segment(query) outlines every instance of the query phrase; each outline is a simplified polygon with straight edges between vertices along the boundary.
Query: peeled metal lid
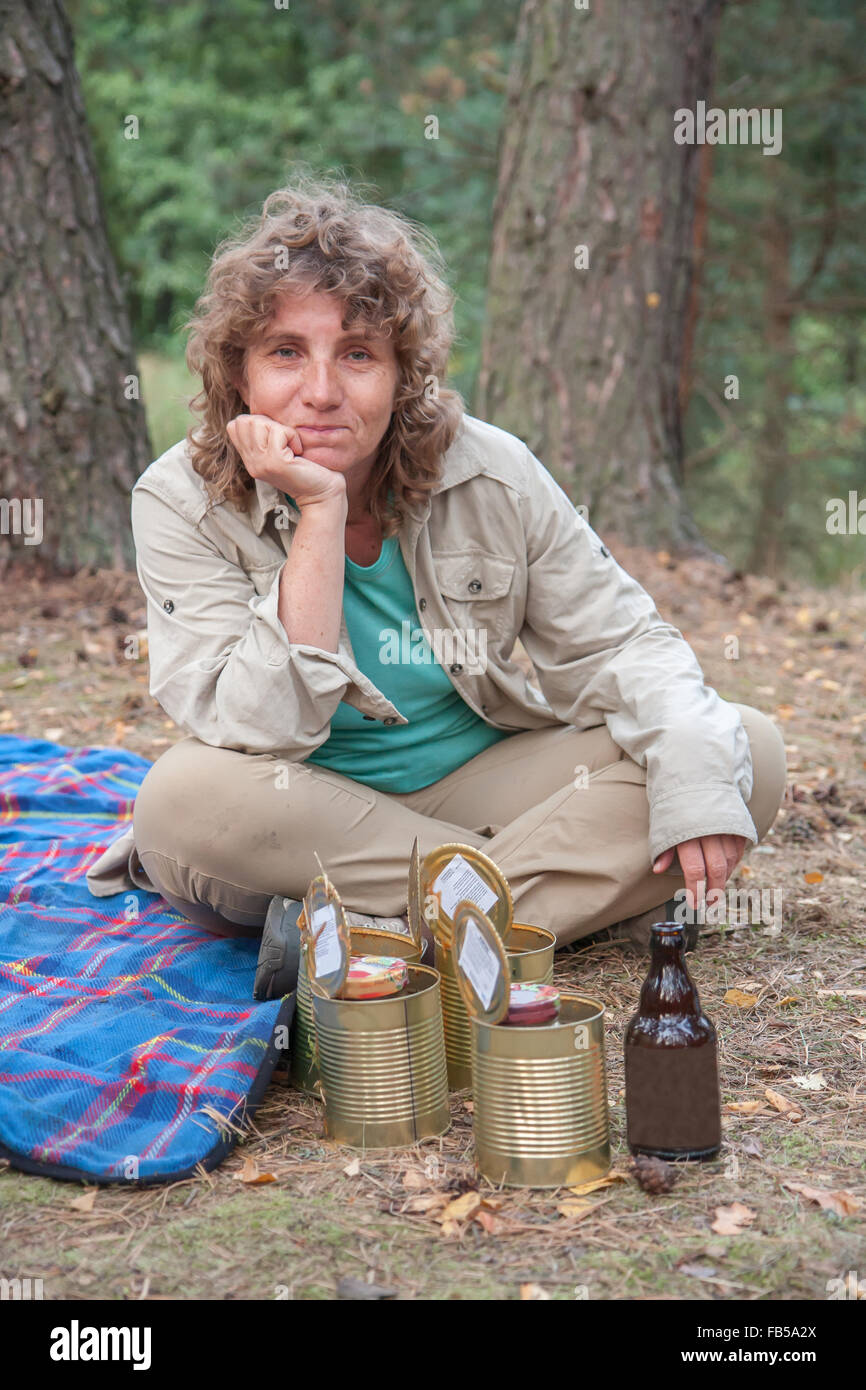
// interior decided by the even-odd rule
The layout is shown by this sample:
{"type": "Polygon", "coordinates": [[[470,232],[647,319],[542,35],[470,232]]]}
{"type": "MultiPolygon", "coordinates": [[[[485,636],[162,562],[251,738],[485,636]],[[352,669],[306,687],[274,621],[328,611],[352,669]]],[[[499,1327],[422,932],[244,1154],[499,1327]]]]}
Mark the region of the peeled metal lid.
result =
{"type": "Polygon", "coordinates": [[[431,851],[422,862],[420,870],[421,891],[425,915],[430,922],[434,937],[443,949],[450,950],[454,926],[454,915],[460,901],[467,900],[487,917],[502,941],[507,944],[513,921],[513,906],[510,888],[499,867],[482,852],[474,847],[458,843],[446,843],[431,851]]]}
{"type": "Polygon", "coordinates": [[[395,957],[355,956],[351,958],[342,996],[347,999],[372,999],[391,996],[400,992],[408,982],[408,965],[403,959],[395,957]]]}
{"type": "Polygon", "coordinates": [[[350,933],[342,903],[337,891],[325,873],[312,879],[304,899],[304,935],[307,958],[307,969],[311,990],[320,995],[333,998],[340,994],[348,973],[350,957],[350,933]]]}
{"type": "Polygon", "coordinates": [[[467,900],[461,900],[455,911],[454,922],[453,949],[457,980],[465,1004],[470,1015],[490,1024],[499,1023],[508,1013],[511,981],[509,967],[504,945],[498,932],[489,917],[467,900]]]}
{"type": "Polygon", "coordinates": [[[415,945],[423,956],[423,916],[422,909],[423,897],[421,887],[421,872],[418,839],[416,836],[413,844],[410,859],[408,886],[408,922],[410,935],[415,945]]]}

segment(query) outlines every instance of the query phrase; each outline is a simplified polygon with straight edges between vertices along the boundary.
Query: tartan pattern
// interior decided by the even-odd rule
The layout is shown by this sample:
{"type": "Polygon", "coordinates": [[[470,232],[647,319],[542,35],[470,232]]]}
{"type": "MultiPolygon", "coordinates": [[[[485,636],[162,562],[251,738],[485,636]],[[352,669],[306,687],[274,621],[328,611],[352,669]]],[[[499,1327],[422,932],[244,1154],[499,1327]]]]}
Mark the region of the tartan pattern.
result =
{"type": "Polygon", "coordinates": [[[166,1181],[220,1162],[235,1141],[218,1118],[249,1115],[265,1087],[279,1053],[272,1036],[288,1007],[279,1001],[256,1003],[251,997],[259,943],[246,939],[221,939],[187,923],[157,895],[138,890],[99,899],[90,894],[84,876],[89,867],[128,824],[137,789],[150,764],[128,751],[99,747],[71,750],[46,741],[21,739],[0,735],[0,1152],[16,1166],[57,1176],[102,1181],[166,1181]]]}

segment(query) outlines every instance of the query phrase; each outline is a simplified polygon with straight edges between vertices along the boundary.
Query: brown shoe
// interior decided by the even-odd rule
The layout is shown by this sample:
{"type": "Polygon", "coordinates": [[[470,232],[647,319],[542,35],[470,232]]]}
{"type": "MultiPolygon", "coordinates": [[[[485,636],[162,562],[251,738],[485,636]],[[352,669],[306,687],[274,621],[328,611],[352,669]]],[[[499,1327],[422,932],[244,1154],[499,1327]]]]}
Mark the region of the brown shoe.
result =
{"type": "MultiPolygon", "coordinates": [[[[676,920],[675,912],[678,905],[676,899],[671,899],[657,907],[618,922],[582,938],[573,944],[574,949],[607,941],[615,941],[641,951],[649,950],[651,928],[655,923],[676,920]]],[[[695,951],[698,939],[697,924],[687,922],[684,926],[685,952],[695,951]]]]}

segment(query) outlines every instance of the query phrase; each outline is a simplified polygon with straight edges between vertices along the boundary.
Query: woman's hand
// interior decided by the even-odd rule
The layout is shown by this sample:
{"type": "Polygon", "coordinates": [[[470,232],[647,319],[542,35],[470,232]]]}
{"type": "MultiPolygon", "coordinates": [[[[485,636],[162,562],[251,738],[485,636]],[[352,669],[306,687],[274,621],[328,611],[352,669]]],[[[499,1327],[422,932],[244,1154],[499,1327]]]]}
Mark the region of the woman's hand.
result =
{"type": "Polygon", "coordinates": [[[670,870],[676,852],[684,876],[686,890],[691,896],[685,900],[693,911],[699,906],[698,887],[703,880],[707,892],[717,889],[724,889],[729,877],[742,856],[747,841],[744,836],[722,834],[701,837],[684,842],[663,852],[654,862],[653,870],[656,874],[670,870]]]}
{"type": "Polygon", "coordinates": [[[301,457],[302,442],[297,429],[282,425],[265,415],[241,414],[227,423],[227,434],[251,476],[269,483],[292,497],[300,509],[323,502],[346,498],[346,486],[343,474],[301,457]]]}

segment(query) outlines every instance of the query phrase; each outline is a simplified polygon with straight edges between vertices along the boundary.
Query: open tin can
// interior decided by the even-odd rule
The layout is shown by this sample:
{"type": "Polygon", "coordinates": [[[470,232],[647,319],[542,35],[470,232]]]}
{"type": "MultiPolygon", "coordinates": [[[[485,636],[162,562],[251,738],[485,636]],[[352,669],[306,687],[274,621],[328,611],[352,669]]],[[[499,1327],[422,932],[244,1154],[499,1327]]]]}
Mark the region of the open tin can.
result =
{"type": "MultiPolygon", "coordinates": [[[[452,1090],[472,1087],[472,1032],[469,1014],[459,987],[452,950],[443,948],[437,940],[434,962],[441,975],[442,1003],[449,1085],[452,1090]]],[[[506,951],[511,980],[518,982],[552,984],[556,937],[545,929],[524,923],[512,923],[506,951]]]]}
{"type": "MultiPolygon", "coordinates": [[[[297,985],[296,1006],[290,1053],[290,1080],[296,1088],[319,1098],[319,1072],[316,1054],[315,1025],[305,943],[301,950],[297,985]]],[[[350,951],[353,956],[399,957],[411,963],[419,962],[423,949],[423,942],[418,942],[403,934],[370,927],[351,927],[350,932],[350,951]]],[[[305,908],[299,916],[298,925],[306,938],[305,908]]]]}
{"type": "Polygon", "coordinates": [[[450,1118],[438,973],[430,967],[408,964],[408,983],[400,994],[378,999],[350,1000],[318,994],[314,985],[313,1002],[320,1081],[328,1135],[338,1143],[365,1149],[408,1147],[423,1139],[441,1135],[449,1128],[450,1118]]]}
{"type": "MultiPolygon", "coordinates": [[[[353,946],[364,935],[364,946],[389,946],[385,954],[403,961],[412,939],[388,932],[350,933],[339,895],[325,873],[312,881],[304,902],[304,957],[313,1018],[313,1051],[325,1113],[326,1132],[337,1142],[365,1149],[404,1147],[444,1133],[450,1123],[438,972],[430,968],[407,962],[404,985],[393,993],[394,980],[382,981],[383,992],[379,997],[346,998],[353,946]],[[401,956],[391,949],[396,939],[404,945],[401,956]]],[[[366,949],[362,956],[373,958],[377,952],[366,949]]],[[[366,984],[375,983],[368,972],[366,984]]]]}
{"type": "Polygon", "coordinates": [[[573,1185],[605,1176],[611,1165],[604,1048],[604,1007],[597,1001],[561,991],[559,1015],[555,1022],[526,1027],[510,1027],[503,1024],[509,1008],[510,974],[504,948],[491,922],[467,902],[456,909],[453,950],[459,987],[471,1019],[476,1165],[483,1176],[496,1185],[545,1188],[573,1185]]]}

